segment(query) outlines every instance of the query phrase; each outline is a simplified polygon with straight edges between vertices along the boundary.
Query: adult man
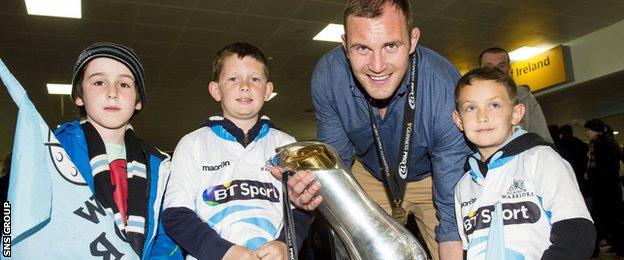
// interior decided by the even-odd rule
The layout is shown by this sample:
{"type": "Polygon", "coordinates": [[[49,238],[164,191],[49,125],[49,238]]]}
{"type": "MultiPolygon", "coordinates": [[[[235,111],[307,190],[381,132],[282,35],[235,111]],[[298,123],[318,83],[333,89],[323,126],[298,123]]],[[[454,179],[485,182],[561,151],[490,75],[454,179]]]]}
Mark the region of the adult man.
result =
{"type": "MultiPolygon", "coordinates": [[[[550,142],[554,142],[548,130],[546,121],[541,108],[535,97],[531,94],[529,86],[525,85],[518,85],[517,89],[518,91],[518,101],[526,106],[526,112],[520,124],[521,127],[528,132],[537,133],[546,140],[550,142]]],[[[479,67],[485,66],[492,67],[496,67],[505,72],[511,75],[510,59],[507,50],[497,47],[493,47],[485,50],[479,55],[479,67]]]]}
{"type": "MultiPolygon", "coordinates": [[[[327,53],[317,64],[312,77],[312,96],[317,111],[318,139],[336,148],[346,166],[354,164],[351,171],[364,190],[383,208],[399,219],[403,209],[414,214],[421,232],[434,259],[462,259],[462,250],[454,218],[453,199],[453,189],[463,172],[462,167],[468,150],[462,135],[452,122],[451,115],[454,105],[454,87],[459,76],[455,68],[439,54],[417,45],[420,30],[411,26],[409,2],[405,0],[381,0],[365,1],[349,0],[344,14],[345,32],[342,46],[327,53]],[[395,186],[383,185],[392,182],[395,186]],[[373,127],[377,128],[377,135],[373,131],[373,127]]],[[[314,178],[299,172],[289,182],[291,197],[294,204],[311,210],[322,201],[313,195],[320,187],[316,184],[306,187],[314,178]]]]}

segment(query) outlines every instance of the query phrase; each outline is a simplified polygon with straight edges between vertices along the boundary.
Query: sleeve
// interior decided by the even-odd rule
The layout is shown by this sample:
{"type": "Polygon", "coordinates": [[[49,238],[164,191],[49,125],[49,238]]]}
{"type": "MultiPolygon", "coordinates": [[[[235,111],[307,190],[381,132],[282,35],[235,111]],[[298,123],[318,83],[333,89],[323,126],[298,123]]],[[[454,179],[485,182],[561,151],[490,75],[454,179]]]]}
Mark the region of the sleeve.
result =
{"type": "Polygon", "coordinates": [[[583,218],[575,218],[559,221],[554,223],[551,230],[550,239],[552,243],[544,252],[541,259],[545,260],[566,259],[590,259],[594,249],[596,236],[596,232],[593,223],[587,219],[583,218]]]}
{"type": "Polygon", "coordinates": [[[467,236],[466,238],[463,222],[463,218],[461,208],[461,197],[459,192],[459,188],[460,184],[458,183],[456,186],[455,191],[454,200],[456,224],[462,244],[463,250],[467,250],[468,249],[468,245],[467,236]]]}
{"type": "Polygon", "coordinates": [[[579,189],[573,170],[569,164],[562,158],[550,147],[544,147],[539,150],[535,156],[536,159],[534,173],[536,195],[541,199],[543,209],[549,219],[550,223],[555,223],[563,220],[577,218],[584,218],[592,221],[579,189]]]}
{"type": "Polygon", "coordinates": [[[326,143],[336,149],[344,163],[348,168],[352,163],[354,151],[354,147],[349,140],[335,106],[332,102],[336,102],[331,93],[331,88],[336,86],[331,85],[331,81],[332,72],[328,61],[323,57],[317,64],[314,70],[311,81],[311,87],[313,103],[316,110],[317,130],[317,137],[320,142],[326,143]]]}
{"type": "Polygon", "coordinates": [[[162,217],[159,221],[159,225],[153,248],[149,259],[155,260],[174,259],[183,259],[182,249],[175,243],[171,239],[166,233],[163,226],[162,217]]]}
{"type": "Polygon", "coordinates": [[[436,116],[430,119],[433,128],[430,132],[433,137],[433,146],[429,151],[432,159],[433,197],[440,223],[435,229],[437,242],[456,241],[460,239],[458,234],[457,225],[455,217],[454,199],[454,188],[463,174],[463,166],[468,153],[468,149],[464,137],[452,120],[451,114],[454,109],[454,84],[460,75],[455,71],[447,76],[453,79],[448,79],[441,84],[448,84],[445,86],[436,86],[436,88],[444,89],[445,93],[440,93],[435,101],[437,103],[434,115],[436,116]]]}
{"type": "Polygon", "coordinates": [[[198,259],[222,259],[225,254],[229,249],[234,244],[220,237],[209,225],[205,223],[197,216],[195,212],[187,208],[180,207],[168,208],[163,212],[163,220],[165,228],[168,234],[192,256],[198,259]]]}
{"type": "Polygon", "coordinates": [[[193,139],[187,135],[180,142],[176,148],[171,165],[171,174],[165,195],[164,208],[162,219],[165,230],[173,240],[193,256],[199,259],[221,259],[233,244],[222,238],[207,224],[198,217],[194,210],[195,197],[198,187],[195,185],[199,183],[196,173],[200,173],[196,159],[193,139]]]}

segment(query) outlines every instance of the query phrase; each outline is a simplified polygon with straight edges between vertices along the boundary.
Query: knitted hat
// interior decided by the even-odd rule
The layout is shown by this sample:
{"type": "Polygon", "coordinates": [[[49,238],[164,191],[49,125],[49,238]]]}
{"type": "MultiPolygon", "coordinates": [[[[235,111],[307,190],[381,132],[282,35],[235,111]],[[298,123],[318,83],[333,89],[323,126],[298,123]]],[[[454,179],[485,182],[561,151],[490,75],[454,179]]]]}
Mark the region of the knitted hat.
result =
{"type": "Polygon", "coordinates": [[[73,70],[72,90],[71,97],[74,101],[77,97],[78,89],[79,87],[78,82],[83,73],[83,70],[90,61],[96,58],[103,57],[114,59],[125,65],[132,73],[135,79],[135,84],[137,88],[141,103],[144,107],[146,99],[145,78],[143,67],[136,53],[130,48],[120,44],[105,42],[100,42],[91,45],[84,49],[79,55],[73,70]]]}

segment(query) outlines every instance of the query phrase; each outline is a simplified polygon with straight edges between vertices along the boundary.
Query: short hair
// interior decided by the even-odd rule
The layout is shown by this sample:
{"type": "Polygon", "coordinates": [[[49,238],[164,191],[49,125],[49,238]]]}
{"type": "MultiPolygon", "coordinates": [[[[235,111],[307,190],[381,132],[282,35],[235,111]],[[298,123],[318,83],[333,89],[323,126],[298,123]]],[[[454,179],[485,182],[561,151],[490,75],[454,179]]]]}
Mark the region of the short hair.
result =
{"type": "Polygon", "coordinates": [[[505,88],[508,95],[513,104],[516,105],[518,104],[516,84],[509,74],[502,71],[497,68],[489,67],[480,67],[472,70],[467,73],[460,78],[456,86],[454,94],[455,96],[455,107],[459,112],[459,94],[462,88],[468,85],[472,85],[476,81],[493,81],[500,84],[505,88]]]}
{"type": "Polygon", "coordinates": [[[481,67],[482,65],[482,60],[483,56],[487,53],[503,53],[506,55],[507,59],[507,63],[510,64],[510,59],[508,51],[502,48],[498,47],[492,47],[487,49],[486,49],[479,55],[478,62],[478,67],[481,67]]]}
{"type": "Polygon", "coordinates": [[[343,22],[346,32],[347,22],[347,18],[350,16],[370,18],[377,18],[383,14],[383,8],[387,5],[394,7],[403,13],[404,17],[406,21],[406,30],[408,34],[413,27],[412,17],[412,13],[409,1],[407,0],[371,0],[367,1],[357,0],[348,0],[344,11],[343,18],[343,22]]]}
{"type": "Polygon", "coordinates": [[[212,66],[213,74],[213,81],[218,81],[220,73],[222,69],[223,65],[225,59],[230,56],[236,54],[238,58],[242,59],[247,56],[251,57],[255,59],[263,65],[265,75],[268,80],[269,74],[269,65],[265,55],[261,52],[259,48],[249,43],[245,42],[236,42],[228,45],[219,50],[216,55],[213,62],[212,66]]]}

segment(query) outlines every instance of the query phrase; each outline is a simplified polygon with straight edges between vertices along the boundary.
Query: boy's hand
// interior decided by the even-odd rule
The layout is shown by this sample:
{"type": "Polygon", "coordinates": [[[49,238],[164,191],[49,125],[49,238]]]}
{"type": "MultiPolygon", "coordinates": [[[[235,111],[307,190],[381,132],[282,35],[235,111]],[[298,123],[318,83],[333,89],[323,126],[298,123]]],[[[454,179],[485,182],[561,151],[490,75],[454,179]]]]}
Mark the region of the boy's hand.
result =
{"type": "Polygon", "coordinates": [[[286,244],[280,241],[275,240],[267,243],[255,251],[256,255],[259,259],[266,260],[282,260],[287,259],[287,248],[286,244]]]}
{"type": "Polygon", "coordinates": [[[248,260],[257,260],[259,259],[254,252],[244,247],[236,245],[232,245],[228,250],[225,255],[224,254],[223,260],[237,260],[241,259],[248,260]]]}
{"type": "MultiPolygon", "coordinates": [[[[316,193],[321,189],[321,184],[315,181],[316,176],[311,171],[298,171],[290,177],[287,183],[288,193],[291,203],[296,207],[307,211],[311,211],[317,208],[322,202],[322,197],[316,193]]],[[[277,179],[281,180],[282,176],[282,170],[278,167],[271,167],[270,171],[277,179]]]]}

